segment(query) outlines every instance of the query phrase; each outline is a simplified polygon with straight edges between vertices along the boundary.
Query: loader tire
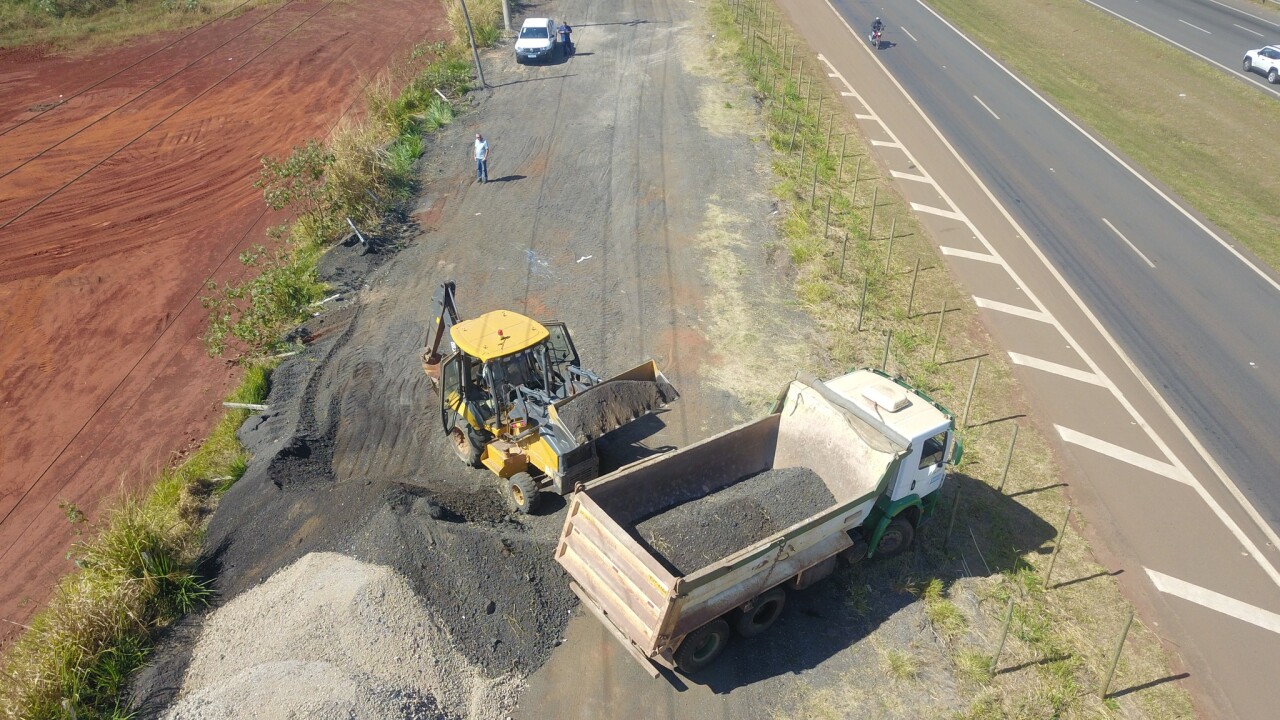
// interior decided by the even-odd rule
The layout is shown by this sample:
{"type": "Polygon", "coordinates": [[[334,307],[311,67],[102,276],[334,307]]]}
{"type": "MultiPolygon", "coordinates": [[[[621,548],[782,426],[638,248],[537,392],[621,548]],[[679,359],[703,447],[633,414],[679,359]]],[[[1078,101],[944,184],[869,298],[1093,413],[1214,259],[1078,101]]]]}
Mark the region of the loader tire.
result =
{"type": "Polygon", "coordinates": [[[523,514],[530,514],[534,512],[540,503],[540,497],[541,493],[536,482],[528,473],[520,472],[505,481],[506,493],[509,500],[515,510],[523,514]]]}
{"type": "Polygon", "coordinates": [[[786,594],[783,588],[776,587],[756,597],[751,603],[751,607],[749,611],[738,609],[733,616],[733,626],[738,635],[745,638],[757,636],[769,628],[781,614],[786,600],[786,594]]]}
{"type": "Polygon", "coordinates": [[[879,543],[875,551],[875,557],[879,559],[888,559],[902,554],[910,545],[914,537],[914,529],[910,521],[902,517],[896,517],[890,522],[881,536],[879,543]]]}
{"type": "Polygon", "coordinates": [[[450,433],[450,441],[459,459],[468,466],[474,468],[481,468],[481,458],[484,448],[484,442],[476,432],[468,426],[455,426],[450,433]]]}
{"type": "Polygon", "coordinates": [[[721,654],[728,643],[731,633],[729,625],[724,619],[716,619],[687,635],[673,655],[674,664],[681,672],[691,676],[707,667],[721,654]]]}

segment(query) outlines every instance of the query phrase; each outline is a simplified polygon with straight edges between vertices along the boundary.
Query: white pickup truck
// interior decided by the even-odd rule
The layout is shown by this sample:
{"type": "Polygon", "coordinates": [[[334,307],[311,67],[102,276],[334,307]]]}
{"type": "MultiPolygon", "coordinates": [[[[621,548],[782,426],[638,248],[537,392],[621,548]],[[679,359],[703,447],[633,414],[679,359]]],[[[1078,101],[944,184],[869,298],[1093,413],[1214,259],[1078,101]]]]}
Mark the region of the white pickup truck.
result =
{"type": "Polygon", "coordinates": [[[711,663],[729,642],[732,630],[747,637],[763,632],[781,613],[788,589],[802,589],[832,573],[838,555],[854,562],[868,556],[893,556],[911,544],[916,526],[933,513],[949,462],[959,462],[961,453],[951,413],[905,383],[874,370],[859,370],[825,382],[810,377],[789,382],[770,414],[677,451],[644,459],[581,487],[572,496],[556,554],[581,602],[655,678],[659,665],[693,674],[711,663]]]}
{"type": "Polygon", "coordinates": [[[526,18],[523,23],[515,44],[515,59],[518,64],[523,64],[529,62],[549,62],[555,58],[558,44],[556,40],[556,27],[554,21],[549,18],[526,18]]]}

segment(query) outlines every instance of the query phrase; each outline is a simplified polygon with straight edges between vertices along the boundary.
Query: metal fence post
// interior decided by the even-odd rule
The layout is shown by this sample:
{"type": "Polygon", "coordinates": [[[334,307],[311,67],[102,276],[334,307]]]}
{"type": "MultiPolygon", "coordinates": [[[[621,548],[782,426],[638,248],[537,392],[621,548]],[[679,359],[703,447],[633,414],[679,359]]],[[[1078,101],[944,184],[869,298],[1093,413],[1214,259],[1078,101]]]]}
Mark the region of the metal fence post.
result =
{"type": "Polygon", "coordinates": [[[994,675],[998,665],[999,660],[1006,642],[1008,633],[1011,623],[1014,606],[1014,596],[1010,595],[1007,606],[1000,639],[989,670],[989,674],[994,675]]]}
{"type": "Polygon", "coordinates": [[[847,229],[844,234],[840,266],[839,277],[842,281],[844,272],[846,256],[847,256],[847,249],[849,234],[847,229]]]}
{"type": "Polygon", "coordinates": [[[864,273],[864,280],[859,307],[858,319],[856,328],[857,332],[861,332],[863,328],[863,324],[864,314],[869,286],[869,275],[864,273]]]}
{"type": "Polygon", "coordinates": [[[1069,507],[1063,522],[1062,526],[1059,531],[1058,536],[1045,577],[1045,585],[1047,589],[1051,581],[1051,577],[1056,563],[1056,559],[1063,543],[1065,539],[1065,533],[1068,528],[1073,509],[1069,507]]]}
{"type": "Polygon", "coordinates": [[[945,318],[945,314],[947,310],[947,300],[944,298],[940,312],[939,319],[932,348],[931,358],[930,362],[936,362],[936,358],[942,332],[943,324],[945,318]]]}
{"type": "Polygon", "coordinates": [[[886,340],[884,348],[881,366],[881,370],[887,373],[887,367],[893,334],[892,328],[886,333],[886,340]]]}
{"type": "Polygon", "coordinates": [[[1004,488],[1010,466],[1013,452],[1017,437],[1019,428],[1018,424],[1015,423],[1007,451],[1001,478],[997,488],[997,491],[1002,493],[1004,488]]]}
{"type": "Polygon", "coordinates": [[[842,173],[845,160],[845,152],[847,148],[847,143],[848,133],[844,133],[841,147],[841,153],[838,167],[837,184],[842,183],[842,173]]]}
{"type": "Polygon", "coordinates": [[[1130,608],[1127,620],[1117,645],[1105,680],[1100,690],[1100,699],[1105,700],[1115,673],[1122,650],[1134,618],[1134,610],[1130,608]]]}
{"type": "Polygon", "coordinates": [[[874,223],[876,211],[876,207],[878,202],[878,185],[873,187],[873,195],[867,233],[868,240],[874,240],[874,223]]]}
{"type": "Polygon", "coordinates": [[[920,267],[920,261],[917,257],[913,270],[911,287],[906,315],[909,320],[912,316],[913,304],[917,286],[917,280],[920,267]]]}
{"type": "Polygon", "coordinates": [[[831,196],[829,194],[826,204],[826,208],[824,222],[825,227],[824,232],[824,241],[829,239],[830,219],[831,204],[832,200],[831,196]]]}
{"type": "Polygon", "coordinates": [[[949,550],[949,542],[952,535],[959,505],[960,505],[961,489],[961,485],[957,482],[956,489],[954,494],[946,532],[943,542],[943,552],[949,550]]]}
{"type": "Polygon", "coordinates": [[[976,361],[966,400],[961,427],[967,427],[972,401],[978,378],[982,358],[978,357],[976,361]]]}

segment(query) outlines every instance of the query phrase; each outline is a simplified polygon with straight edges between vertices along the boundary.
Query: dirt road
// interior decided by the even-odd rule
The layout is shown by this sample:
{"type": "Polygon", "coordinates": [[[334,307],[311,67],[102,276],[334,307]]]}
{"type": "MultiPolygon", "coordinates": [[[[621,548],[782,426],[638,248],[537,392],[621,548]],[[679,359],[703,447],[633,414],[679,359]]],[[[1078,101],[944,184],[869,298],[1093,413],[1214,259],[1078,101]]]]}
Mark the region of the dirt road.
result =
{"type": "Polygon", "coordinates": [[[223,280],[240,273],[237,252],[262,239],[265,226],[281,218],[268,216],[253,182],[262,155],[280,155],[296,144],[327,133],[340,116],[360,106],[362,83],[420,39],[443,37],[440,6],[391,0],[354,5],[310,0],[255,10],[232,20],[84,58],[32,57],[30,53],[10,53],[0,60],[0,573],[0,643],[14,634],[69,566],[62,558],[73,531],[58,503],[70,502],[93,517],[98,500],[124,486],[133,488],[208,432],[235,371],[206,355],[200,339],[205,319],[198,299],[208,279],[223,280]]]}

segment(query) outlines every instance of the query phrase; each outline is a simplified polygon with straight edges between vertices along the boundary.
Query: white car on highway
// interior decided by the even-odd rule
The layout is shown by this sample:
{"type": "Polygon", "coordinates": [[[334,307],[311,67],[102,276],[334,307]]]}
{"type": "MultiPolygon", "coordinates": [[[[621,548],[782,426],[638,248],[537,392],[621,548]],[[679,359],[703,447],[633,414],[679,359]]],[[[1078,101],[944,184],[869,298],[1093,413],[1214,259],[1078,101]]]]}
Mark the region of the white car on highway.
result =
{"type": "Polygon", "coordinates": [[[1245,54],[1243,61],[1243,68],[1245,72],[1255,71],[1267,77],[1268,81],[1273,84],[1280,82],[1280,45],[1272,45],[1249,51],[1245,54]]]}

